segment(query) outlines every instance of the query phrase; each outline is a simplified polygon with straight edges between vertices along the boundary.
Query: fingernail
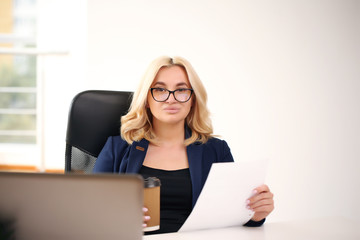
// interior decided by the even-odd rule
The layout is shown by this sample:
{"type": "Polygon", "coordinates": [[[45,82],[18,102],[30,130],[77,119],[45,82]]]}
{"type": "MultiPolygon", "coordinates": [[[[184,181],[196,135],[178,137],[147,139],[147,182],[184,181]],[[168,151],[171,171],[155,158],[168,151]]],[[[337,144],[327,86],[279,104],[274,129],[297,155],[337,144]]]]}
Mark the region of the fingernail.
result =
{"type": "Polygon", "coordinates": [[[247,209],[250,209],[250,206],[246,206],[247,209]]]}
{"type": "Polygon", "coordinates": [[[148,208],[144,207],[143,206],[143,210],[142,208],[143,212],[147,212],[148,210],[148,208]]]}
{"type": "Polygon", "coordinates": [[[143,229],[144,228],[147,227],[147,224],[142,224],[143,229]]]}
{"type": "Polygon", "coordinates": [[[255,189],[253,190],[253,194],[257,194],[258,191],[255,189]]]}
{"type": "Polygon", "coordinates": [[[246,200],[246,204],[249,204],[250,202],[250,200],[246,200]]]}
{"type": "Polygon", "coordinates": [[[144,216],[145,221],[146,220],[150,220],[150,216],[144,216]]]}

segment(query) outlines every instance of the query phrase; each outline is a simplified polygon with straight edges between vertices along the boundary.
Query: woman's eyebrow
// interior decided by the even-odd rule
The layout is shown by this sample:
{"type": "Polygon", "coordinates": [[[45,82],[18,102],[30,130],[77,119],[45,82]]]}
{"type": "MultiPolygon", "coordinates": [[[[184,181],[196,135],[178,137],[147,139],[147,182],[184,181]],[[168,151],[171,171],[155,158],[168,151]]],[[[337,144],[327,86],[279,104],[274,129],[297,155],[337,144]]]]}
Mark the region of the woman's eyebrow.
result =
{"type": "Polygon", "coordinates": [[[167,85],[163,82],[157,82],[153,85],[155,86],[159,85],[161,86],[165,86],[167,85]]]}
{"type": "MultiPolygon", "coordinates": [[[[184,82],[180,82],[176,84],[176,87],[179,87],[184,86],[189,87],[188,84],[187,84],[184,82]]],[[[165,86],[167,85],[163,82],[159,81],[160,82],[156,82],[153,86],[165,86]]]]}
{"type": "Polygon", "coordinates": [[[188,87],[188,86],[185,82],[181,82],[181,83],[176,84],[176,86],[184,86],[188,87]]]}

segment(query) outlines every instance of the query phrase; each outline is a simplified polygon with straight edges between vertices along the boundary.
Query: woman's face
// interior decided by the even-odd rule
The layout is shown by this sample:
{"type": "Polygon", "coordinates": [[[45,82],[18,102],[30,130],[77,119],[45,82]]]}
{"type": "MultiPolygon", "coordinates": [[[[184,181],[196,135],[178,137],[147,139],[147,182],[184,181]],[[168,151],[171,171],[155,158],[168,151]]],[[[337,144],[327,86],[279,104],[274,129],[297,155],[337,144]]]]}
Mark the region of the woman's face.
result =
{"type": "MultiPolygon", "coordinates": [[[[169,124],[184,123],[184,121],[191,109],[193,96],[186,102],[180,102],[175,99],[173,94],[170,94],[169,98],[163,102],[155,101],[150,90],[147,98],[148,106],[153,116],[152,122],[157,121],[163,123],[169,124]]],[[[164,92],[165,96],[169,93],[165,90],[162,89],[166,89],[172,91],[180,89],[192,89],[188,79],[186,72],[184,68],[179,66],[173,66],[169,67],[163,67],[159,70],[157,75],[152,83],[151,88],[161,88],[154,91],[160,91],[164,92]]],[[[177,96],[179,100],[183,100],[182,99],[181,91],[178,91],[177,96]]]]}

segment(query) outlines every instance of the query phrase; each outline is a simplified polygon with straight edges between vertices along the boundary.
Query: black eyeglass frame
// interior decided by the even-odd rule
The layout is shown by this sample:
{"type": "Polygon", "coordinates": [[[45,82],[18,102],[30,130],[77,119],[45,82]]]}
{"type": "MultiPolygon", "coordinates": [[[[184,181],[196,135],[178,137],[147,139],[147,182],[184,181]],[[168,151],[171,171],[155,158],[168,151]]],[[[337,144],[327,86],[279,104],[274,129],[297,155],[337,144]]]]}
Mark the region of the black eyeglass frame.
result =
{"type": "Polygon", "coordinates": [[[177,89],[173,91],[167,90],[169,89],[161,88],[150,88],[150,91],[152,96],[155,101],[160,102],[164,102],[168,100],[170,96],[170,94],[173,94],[175,100],[181,103],[183,103],[188,102],[191,98],[193,94],[193,89],[185,88],[177,89]],[[153,92],[153,90],[157,89],[160,89],[165,90],[169,93],[168,94],[167,98],[161,101],[158,100],[154,97],[153,92]],[[175,93],[176,91],[180,91],[182,90],[190,90],[190,94],[189,98],[185,101],[180,101],[176,98],[175,93]]]}

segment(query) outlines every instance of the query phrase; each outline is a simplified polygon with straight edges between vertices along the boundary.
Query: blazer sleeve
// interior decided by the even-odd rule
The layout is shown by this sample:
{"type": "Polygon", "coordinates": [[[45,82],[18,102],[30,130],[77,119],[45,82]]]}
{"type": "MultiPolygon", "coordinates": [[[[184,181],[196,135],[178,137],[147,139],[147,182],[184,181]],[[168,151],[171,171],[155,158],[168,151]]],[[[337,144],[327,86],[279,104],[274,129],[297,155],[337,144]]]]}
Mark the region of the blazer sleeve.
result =
{"type": "Polygon", "coordinates": [[[245,222],[244,226],[249,227],[258,227],[262,226],[266,219],[265,218],[259,221],[257,221],[249,220],[246,224],[245,222]]]}
{"type": "Polygon", "coordinates": [[[220,141],[222,142],[222,149],[223,147],[222,152],[223,152],[222,155],[224,157],[220,158],[221,163],[222,162],[234,162],[233,155],[232,157],[231,151],[226,141],[224,140],[220,141]]]}

